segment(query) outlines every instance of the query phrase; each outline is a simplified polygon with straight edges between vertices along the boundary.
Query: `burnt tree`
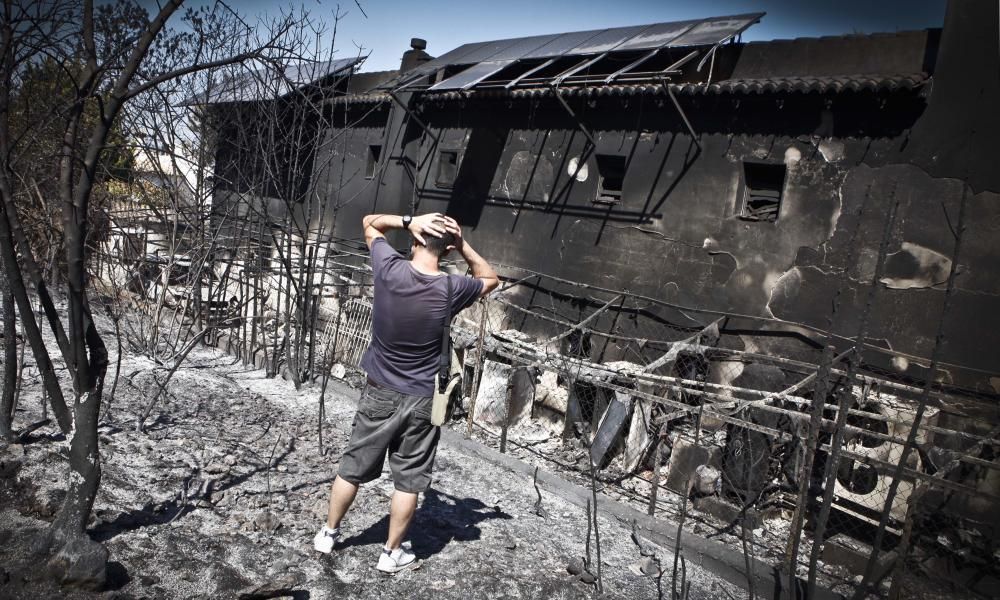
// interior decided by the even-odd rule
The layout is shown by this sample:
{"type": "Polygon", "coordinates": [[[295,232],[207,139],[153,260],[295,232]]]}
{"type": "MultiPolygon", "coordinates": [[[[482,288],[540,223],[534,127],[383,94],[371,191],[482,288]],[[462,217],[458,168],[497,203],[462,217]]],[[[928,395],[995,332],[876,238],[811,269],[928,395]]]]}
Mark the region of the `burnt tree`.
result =
{"type": "Polygon", "coordinates": [[[223,4],[186,13],[191,33],[175,33],[164,27],[182,5],[182,0],[167,1],[153,18],[134,1],[95,7],[93,1],[24,3],[5,1],[0,24],[0,158],[0,253],[28,340],[40,368],[56,416],[63,430],[71,433],[66,499],[39,550],[52,555],[48,566],[62,582],[100,587],[106,576],[107,549],[87,536],[85,529],[102,475],[97,429],[108,357],[106,346],[94,322],[88,290],[88,265],[93,219],[91,208],[96,191],[106,175],[106,162],[115,128],[126,106],[145,95],[157,93],[161,85],[196,72],[254,60],[271,60],[285,53],[280,40],[295,18],[286,15],[261,36],[223,4]],[[59,123],[60,139],[56,155],[49,157],[51,172],[58,173],[49,203],[61,209],[68,318],[65,334],[60,335],[63,326],[45,290],[45,284],[19,224],[15,201],[23,184],[24,155],[32,139],[30,123],[12,133],[11,91],[40,55],[52,56],[68,67],[59,75],[72,91],[66,104],[38,118],[59,123]],[[41,332],[33,316],[28,290],[29,282],[38,293],[72,380],[74,396],[71,416],[67,410],[41,332]]]}

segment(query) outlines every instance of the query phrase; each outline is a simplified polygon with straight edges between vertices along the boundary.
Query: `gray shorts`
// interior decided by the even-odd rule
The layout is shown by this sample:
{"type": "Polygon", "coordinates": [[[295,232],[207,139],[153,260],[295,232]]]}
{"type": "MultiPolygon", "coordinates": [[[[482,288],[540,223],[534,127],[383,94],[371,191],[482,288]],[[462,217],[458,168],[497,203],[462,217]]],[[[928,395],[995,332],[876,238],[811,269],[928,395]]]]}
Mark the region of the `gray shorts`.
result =
{"type": "Polygon", "coordinates": [[[362,484],[380,477],[387,452],[395,489],[416,494],[429,488],[440,430],[430,423],[432,397],[413,396],[367,383],[362,391],[354,419],[351,439],[341,459],[338,475],[349,483],[362,484]]]}

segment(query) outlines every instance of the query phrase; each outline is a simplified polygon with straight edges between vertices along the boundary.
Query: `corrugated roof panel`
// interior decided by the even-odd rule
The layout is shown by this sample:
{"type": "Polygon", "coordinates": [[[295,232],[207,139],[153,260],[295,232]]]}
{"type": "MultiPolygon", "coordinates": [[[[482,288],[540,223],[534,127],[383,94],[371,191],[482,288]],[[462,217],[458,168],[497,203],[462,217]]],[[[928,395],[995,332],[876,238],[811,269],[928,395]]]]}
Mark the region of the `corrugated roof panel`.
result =
{"type": "Polygon", "coordinates": [[[730,17],[722,17],[705,20],[694,27],[688,32],[670,42],[669,46],[683,46],[714,45],[740,33],[756,22],[762,17],[764,13],[751,13],[753,14],[738,15],[730,17]]]}
{"type": "Polygon", "coordinates": [[[459,73],[431,87],[429,91],[440,91],[447,90],[466,89],[494,74],[514,62],[514,60],[504,60],[500,61],[487,61],[478,63],[459,73]]]}

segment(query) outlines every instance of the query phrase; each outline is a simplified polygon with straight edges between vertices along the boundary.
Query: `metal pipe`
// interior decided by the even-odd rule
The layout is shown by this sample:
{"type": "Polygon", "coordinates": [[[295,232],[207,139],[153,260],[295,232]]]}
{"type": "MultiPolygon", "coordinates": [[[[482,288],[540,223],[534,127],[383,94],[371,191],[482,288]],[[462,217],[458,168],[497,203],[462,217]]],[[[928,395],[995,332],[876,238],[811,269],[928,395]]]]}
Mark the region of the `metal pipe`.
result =
{"type": "Polygon", "coordinates": [[[406,113],[411,118],[437,143],[439,143],[439,139],[429,128],[426,124],[417,117],[415,113],[396,96],[394,92],[387,92],[391,99],[397,103],[406,113]]]}
{"type": "Polygon", "coordinates": [[[664,87],[666,90],[668,95],[681,117],[693,140],[699,151],[701,152],[702,148],[697,136],[690,122],[675,96],[670,86],[667,82],[664,82],[664,87]]]}

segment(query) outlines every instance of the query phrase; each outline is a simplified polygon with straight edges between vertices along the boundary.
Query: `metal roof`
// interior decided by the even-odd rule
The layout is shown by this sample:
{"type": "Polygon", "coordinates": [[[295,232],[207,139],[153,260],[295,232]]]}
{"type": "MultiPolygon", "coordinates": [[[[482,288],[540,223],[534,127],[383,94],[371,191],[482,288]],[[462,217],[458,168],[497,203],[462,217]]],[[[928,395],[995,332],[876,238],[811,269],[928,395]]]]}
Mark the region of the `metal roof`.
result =
{"type": "Polygon", "coordinates": [[[282,70],[271,66],[255,69],[241,67],[211,87],[185,100],[183,104],[188,105],[243,102],[267,100],[284,97],[296,90],[332,76],[349,74],[366,57],[355,57],[328,61],[306,62],[286,65],[282,70]]]}
{"type": "MultiPolygon", "coordinates": [[[[483,63],[489,61],[511,61],[569,56],[584,56],[627,51],[653,51],[664,48],[718,45],[738,35],[761,18],[765,13],[750,13],[739,15],[707,18],[698,20],[670,22],[578,32],[574,32],[472,43],[461,46],[406,73],[400,78],[386,84],[385,88],[402,87],[447,67],[483,63]]],[[[463,86],[447,86],[439,89],[450,89],[463,86]]]]}

